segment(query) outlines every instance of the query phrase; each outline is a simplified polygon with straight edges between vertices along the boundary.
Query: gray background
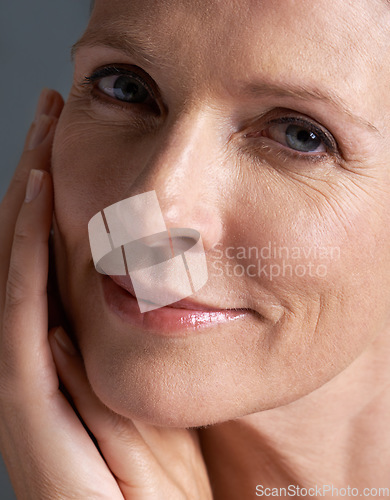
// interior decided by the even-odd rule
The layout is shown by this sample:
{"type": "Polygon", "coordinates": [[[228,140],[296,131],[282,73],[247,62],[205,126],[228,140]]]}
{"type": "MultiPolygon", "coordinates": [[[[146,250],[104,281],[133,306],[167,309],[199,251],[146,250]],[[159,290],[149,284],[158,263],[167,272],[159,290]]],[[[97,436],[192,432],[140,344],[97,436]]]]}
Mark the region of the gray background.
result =
{"type": "MultiPolygon", "coordinates": [[[[0,164],[0,199],[3,197],[20,155],[26,133],[33,117],[37,100],[41,89],[47,87],[57,89],[66,99],[72,79],[72,65],[70,59],[70,47],[82,33],[88,21],[89,9],[89,0],[0,0],[0,99],[1,105],[0,136],[2,157],[0,164]]],[[[0,462],[0,500],[15,500],[4,465],[0,462]]]]}

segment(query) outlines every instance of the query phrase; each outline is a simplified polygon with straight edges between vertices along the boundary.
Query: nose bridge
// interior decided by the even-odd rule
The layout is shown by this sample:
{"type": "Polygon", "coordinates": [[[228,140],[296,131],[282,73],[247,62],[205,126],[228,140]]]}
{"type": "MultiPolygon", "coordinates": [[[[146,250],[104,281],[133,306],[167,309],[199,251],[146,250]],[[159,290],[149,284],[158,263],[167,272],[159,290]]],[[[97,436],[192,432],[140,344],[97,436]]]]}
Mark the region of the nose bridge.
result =
{"type": "Polygon", "coordinates": [[[134,187],[138,192],[155,190],[167,228],[189,228],[196,229],[201,235],[205,249],[210,248],[221,239],[222,222],[218,202],[218,192],[217,187],[218,167],[212,160],[221,156],[216,151],[217,140],[212,131],[217,129],[212,124],[212,119],[204,112],[198,110],[193,112],[182,113],[164,132],[157,140],[159,141],[139,176],[134,187]]]}
{"type": "Polygon", "coordinates": [[[147,165],[147,175],[159,189],[159,199],[167,196],[171,199],[180,194],[183,187],[187,184],[191,191],[195,191],[202,183],[203,178],[202,173],[210,159],[205,157],[206,143],[210,142],[211,119],[199,110],[192,112],[183,112],[165,131],[147,165]]]}

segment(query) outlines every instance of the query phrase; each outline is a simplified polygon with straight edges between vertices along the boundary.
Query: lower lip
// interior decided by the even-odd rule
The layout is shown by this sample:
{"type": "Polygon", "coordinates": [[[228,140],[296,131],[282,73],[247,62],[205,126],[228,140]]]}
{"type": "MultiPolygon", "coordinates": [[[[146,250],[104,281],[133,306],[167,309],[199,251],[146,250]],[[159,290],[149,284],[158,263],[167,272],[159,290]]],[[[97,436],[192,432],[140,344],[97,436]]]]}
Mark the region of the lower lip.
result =
{"type": "Polygon", "coordinates": [[[126,323],[151,332],[164,336],[184,336],[197,330],[233,321],[238,319],[246,315],[246,311],[220,310],[215,310],[205,311],[199,310],[181,309],[167,306],[143,313],[140,312],[136,298],[114,282],[107,276],[103,276],[103,292],[106,303],[109,309],[126,323]]]}

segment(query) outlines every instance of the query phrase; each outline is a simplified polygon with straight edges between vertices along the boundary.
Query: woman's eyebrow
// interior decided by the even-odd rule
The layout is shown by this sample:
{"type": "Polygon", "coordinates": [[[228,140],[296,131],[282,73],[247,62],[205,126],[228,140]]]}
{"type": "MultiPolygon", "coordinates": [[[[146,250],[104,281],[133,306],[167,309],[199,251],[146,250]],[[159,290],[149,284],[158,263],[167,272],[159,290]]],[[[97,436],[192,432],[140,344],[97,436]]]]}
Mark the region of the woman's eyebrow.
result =
{"type": "MultiPolygon", "coordinates": [[[[160,50],[153,38],[138,29],[130,29],[127,21],[126,30],[118,23],[114,23],[107,25],[101,25],[97,28],[89,28],[84,34],[73,46],[71,51],[72,59],[78,50],[83,47],[109,47],[122,52],[129,56],[134,58],[147,68],[148,66],[157,65],[161,68],[169,64],[169,60],[165,62],[160,50]]],[[[237,94],[249,97],[290,97],[302,100],[315,100],[329,103],[332,107],[337,109],[358,125],[379,134],[379,130],[371,123],[364,118],[355,114],[341,97],[334,91],[330,89],[323,89],[298,83],[292,84],[288,82],[278,83],[262,80],[258,82],[244,83],[237,85],[237,94]]]]}
{"type": "Polygon", "coordinates": [[[119,50],[131,56],[135,56],[149,65],[157,62],[160,66],[162,63],[162,58],[158,55],[158,47],[153,42],[150,37],[138,30],[118,30],[115,24],[107,26],[101,26],[97,29],[88,29],[84,34],[71,48],[71,56],[73,60],[76,53],[80,48],[87,47],[94,47],[103,46],[119,50]]]}
{"type": "Polygon", "coordinates": [[[321,89],[314,85],[311,86],[302,84],[292,84],[287,82],[279,83],[262,81],[248,84],[243,83],[239,87],[239,92],[243,95],[250,97],[290,97],[302,100],[315,100],[325,102],[336,108],[358,125],[362,126],[376,133],[380,134],[379,130],[369,121],[353,112],[345,101],[341,97],[338,93],[330,89],[321,89]]]}

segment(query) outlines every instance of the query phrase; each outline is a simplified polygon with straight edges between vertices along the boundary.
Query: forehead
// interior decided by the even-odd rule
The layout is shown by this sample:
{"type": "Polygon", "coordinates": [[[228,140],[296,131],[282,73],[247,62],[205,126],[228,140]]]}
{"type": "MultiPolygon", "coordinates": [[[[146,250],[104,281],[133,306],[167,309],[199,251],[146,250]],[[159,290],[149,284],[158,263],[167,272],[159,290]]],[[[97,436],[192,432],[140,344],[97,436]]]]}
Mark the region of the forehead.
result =
{"type": "Polygon", "coordinates": [[[158,58],[168,57],[174,61],[176,54],[180,56],[189,52],[194,63],[213,59],[217,63],[221,63],[221,57],[239,62],[245,58],[245,64],[258,62],[259,54],[265,70],[273,68],[281,57],[286,71],[296,69],[297,60],[300,65],[309,63],[324,67],[330,64],[332,59],[343,60],[344,67],[352,60],[357,65],[376,65],[383,68],[382,59],[389,47],[390,33],[390,8],[388,0],[288,0],[278,1],[270,0],[109,0],[97,0],[89,28],[95,27],[104,32],[117,32],[123,39],[137,37],[150,52],[158,52],[158,58]],[[329,58],[317,61],[318,57],[329,58]]]}
{"type": "Polygon", "coordinates": [[[270,83],[286,80],[293,82],[305,82],[309,86],[319,81],[337,92],[352,93],[359,99],[364,91],[368,109],[389,80],[390,8],[387,0],[285,0],[109,0],[97,0],[91,20],[84,39],[102,40],[106,43],[145,52],[146,58],[173,75],[179,73],[181,80],[200,86],[204,81],[225,82],[232,86],[240,84],[241,80],[253,81],[260,76],[270,83]]]}

